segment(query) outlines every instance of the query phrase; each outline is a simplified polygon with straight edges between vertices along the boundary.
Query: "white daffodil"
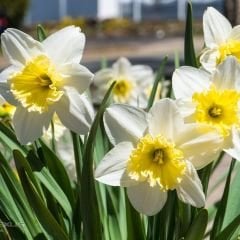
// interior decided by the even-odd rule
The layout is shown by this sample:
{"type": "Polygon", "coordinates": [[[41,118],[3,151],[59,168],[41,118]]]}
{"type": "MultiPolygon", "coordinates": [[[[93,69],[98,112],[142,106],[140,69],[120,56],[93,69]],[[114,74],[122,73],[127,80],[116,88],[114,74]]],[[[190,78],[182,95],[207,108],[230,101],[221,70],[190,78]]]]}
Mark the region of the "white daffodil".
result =
{"type": "Polygon", "coordinates": [[[218,151],[218,147],[221,140],[218,135],[212,131],[211,127],[195,124],[184,124],[184,120],[180,114],[174,101],[169,99],[163,99],[155,103],[148,114],[137,108],[125,105],[116,104],[109,107],[104,114],[104,120],[107,134],[112,143],[115,147],[109,152],[105,156],[98,166],[95,172],[96,179],[101,182],[110,185],[127,187],[127,194],[133,206],[140,212],[147,215],[153,215],[160,211],[167,199],[167,191],[175,189],[180,200],[197,207],[203,207],[205,203],[205,199],[201,184],[194,166],[201,168],[214,158],[218,151]]]}
{"type": "Polygon", "coordinates": [[[217,67],[215,72],[211,74],[206,73],[205,71],[189,67],[181,67],[174,72],[173,77],[173,90],[176,98],[179,99],[179,105],[184,116],[187,122],[194,122],[207,124],[214,127],[224,139],[223,149],[236,159],[240,160],[240,113],[239,109],[240,99],[240,67],[235,57],[228,57],[217,67]]]}
{"type": "Polygon", "coordinates": [[[236,26],[232,28],[230,22],[220,13],[212,7],[208,7],[203,16],[203,26],[204,38],[206,47],[203,52],[200,58],[200,62],[205,69],[211,72],[216,68],[216,66],[220,64],[226,57],[231,55],[236,57],[240,61],[240,25],[236,26]]]}
{"type": "Polygon", "coordinates": [[[85,36],[78,27],[69,26],[51,35],[41,43],[35,40],[30,36],[16,29],[7,29],[1,36],[2,51],[4,56],[11,65],[0,74],[0,94],[11,104],[17,107],[13,119],[13,124],[18,140],[23,144],[33,141],[42,135],[44,128],[47,129],[54,113],[56,113],[63,124],[72,131],[82,134],[87,133],[92,117],[92,113],[86,100],[81,94],[87,89],[91,82],[93,75],[88,69],[78,63],[81,59],[85,41],[85,36]]]}
{"type": "Polygon", "coordinates": [[[93,101],[97,104],[101,102],[104,95],[106,91],[114,80],[116,84],[113,90],[113,100],[117,103],[127,103],[134,106],[145,107],[147,106],[147,101],[149,97],[153,83],[154,79],[154,75],[152,70],[149,66],[143,65],[133,65],[125,58],[120,58],[113,64],[111,68],[106,68],[99,71],[95,73],[95,75],[92,89],[93,101]]]}

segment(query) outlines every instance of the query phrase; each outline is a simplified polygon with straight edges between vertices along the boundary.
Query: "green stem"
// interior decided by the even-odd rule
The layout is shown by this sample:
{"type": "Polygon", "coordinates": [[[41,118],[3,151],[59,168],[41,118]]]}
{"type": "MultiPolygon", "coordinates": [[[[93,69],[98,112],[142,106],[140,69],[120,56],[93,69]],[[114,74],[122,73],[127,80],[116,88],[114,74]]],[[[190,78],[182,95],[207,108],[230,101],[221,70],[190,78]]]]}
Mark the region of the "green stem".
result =
{"type": "Polygon", "coordinates": [[[52,133],[51,143],[53,152],[56,152],[55,135],[55,129],[53,119],[51,122],[51,135],[52,133]]]}
{"type": "Polygon", "coordinates": [[[82,144],[81,143],[80,138],[76,133],[72,132],[71,133],[73,143],[74,157],[75,161],[75,165],[77,177],[78,187],[80,187],[81,180],[82,176],[81,172],[82,168],[82,152],[81,148],[82,144]]]}

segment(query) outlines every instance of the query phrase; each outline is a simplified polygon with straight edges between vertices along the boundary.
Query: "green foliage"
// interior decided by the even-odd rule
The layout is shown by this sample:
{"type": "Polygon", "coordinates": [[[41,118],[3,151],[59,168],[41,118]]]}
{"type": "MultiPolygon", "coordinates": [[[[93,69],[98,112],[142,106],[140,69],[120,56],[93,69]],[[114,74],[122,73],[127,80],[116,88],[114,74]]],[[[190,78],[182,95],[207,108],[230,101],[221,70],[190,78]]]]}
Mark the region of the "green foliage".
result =
{"type": "Polygon", "coordinates": [[[22,23],[24,17],[28,8],[29,4],[29,0],[1,0],[0,3],[0,8],[7,16],[9,20],[10,26],[15,27],[19,27],[22,23]]]}

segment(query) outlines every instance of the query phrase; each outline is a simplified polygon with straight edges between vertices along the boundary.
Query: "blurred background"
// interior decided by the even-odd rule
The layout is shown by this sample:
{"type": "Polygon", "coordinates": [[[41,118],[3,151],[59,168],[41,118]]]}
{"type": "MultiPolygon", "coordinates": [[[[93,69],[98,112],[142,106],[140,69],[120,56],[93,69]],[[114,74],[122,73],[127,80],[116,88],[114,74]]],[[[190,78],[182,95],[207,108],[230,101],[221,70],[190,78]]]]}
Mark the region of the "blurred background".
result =
{"type": "MultiPolygon", "coordinates": [[[[125,56],[138,62],[150,61],[154,68],[158,67],[153,62],[159,63],[158,59],[168,55],[172,59],[177,53],[181,58],[183,51],[183,40],[185,24],[184,22],[185,18],[186,0],[50,0],[0,0],[0,32],[3,32],[6,27],[16,27],[22,29],[35,37],[36,24],[40,23],[46,28],[48,33],[52,32],[67,25],[79,25],[87,37],[86,47],[83,61],[91,63],[91,70],[95,71],[98,66],[97,62],[102,58],[113,60],[121,56],[125,56]]],[[[239,23],[240,13],[240,0],[192,0],[194,20],[194,32],[196,49],[200,51],[203,45],[202,34],[202,15],[207,6],[213,6],[228,17],[233,24],[239,23]]],[[[0,63],[1,69],[5,63],[1,56],[0,63]]]]}

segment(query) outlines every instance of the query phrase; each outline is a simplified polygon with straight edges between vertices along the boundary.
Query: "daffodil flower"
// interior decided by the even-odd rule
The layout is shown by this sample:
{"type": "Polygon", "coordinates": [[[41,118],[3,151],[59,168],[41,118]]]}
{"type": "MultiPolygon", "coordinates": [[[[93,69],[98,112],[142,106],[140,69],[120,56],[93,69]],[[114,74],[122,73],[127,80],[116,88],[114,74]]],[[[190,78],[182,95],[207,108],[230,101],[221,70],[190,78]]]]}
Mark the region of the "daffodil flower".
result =
{"type": "Polygon", "coordinates": [[[147,215],[153,215],[160,211],[164,205],[167,199],[167,193],[171,190],[176,190],[179,199],[196,207],[203,207],[205,203],[205,197],[202,190],[202,186],[194,166],[201,168],[208,162],[214,158],[218,151],[218,147],[221,140],[218,134],[214,133],[210,127],[202,125],[192,124],[184,124],[184,120],[180,114],[174,101],[169,99],[163,99],[156,102],[148,114],[137,108],[125,105],[117,104],[111,106],[105,111],[104,120],[107,134],[110,140],[115,147],[109,152],[105,156],[96,169],[95,174],[95,178],[101,182],[110,185],[127,187],[127,194],[133,206],[140,212],[147,215]]]}
{"type": "Polygon", "coordinates": [[[104,94],[112,82],[116,80],[116,84],[113,90],[113,100],[117,103],[127,103],[131,105],[145,108],[147,105],[147,101],[150,94],[154,79],[154,75],[152,70],[149,66],[143,65],[132,65],[127,58],[120,58],[115,62],[111,68],[106,68],[99,71],[95,73],[92,91],[93,99],[94,103],[100,103],[104,94]]]}
{"type": "Polygon", "coordinates": [[[82,95],[91,83],[93,75],[88,69],[78,63],[81,59],[85,41],[85,35],[81,33],[79,28],[72,26],[63,29],[51,35],[41,43],[35,40],[30,36],[16,29],[7,29],[1,36],[2,50],[4,57],[8,60],[11,65],[0,74],[0,94],[11,104],[17,107],[13,117],[13,124],[18,140],[23,144],[34,141],[43,134],[43,130],[47,129],[54,113],[56,113],[63,124],[72,131],[82,134],[87,133],[92,117],[92,111],[90,105],[82,95]]]}
{"type": "Polygon", "coordinates": [[[10,119],[13,115],[15,111],[15,107],[7,102],[0,96],[0,118],[10,117],[10,119]]]}
{"type": "Polygon", "coordinates": [[[220,13],[212,7],[208,7],[203,16],[203,25],[204,39],[206,47],[203,52],[200,58],[200,62],[205,69],[211,72],[215,70],[216,66],[220,64],[227,56],[235,56],[239,62],[240,58],[240,25],[236,26],[232,28],[230,22],[220,13]]]}
{"type": "Polygon", "coordinates": [[[186,122],[204,123],[214,127],[223,138],[224,142],[222,148],[233,157],[240,160],[240,113],[239,109],[240,99],[240,67],[235,57],[229,57],[217,67],[215,72],[209,74],[202,70],[189,67],[181,67],[174,72],[173,77],[173,90],[176,98],[178,99],[180,110],[185,117],[186,122]]]}

